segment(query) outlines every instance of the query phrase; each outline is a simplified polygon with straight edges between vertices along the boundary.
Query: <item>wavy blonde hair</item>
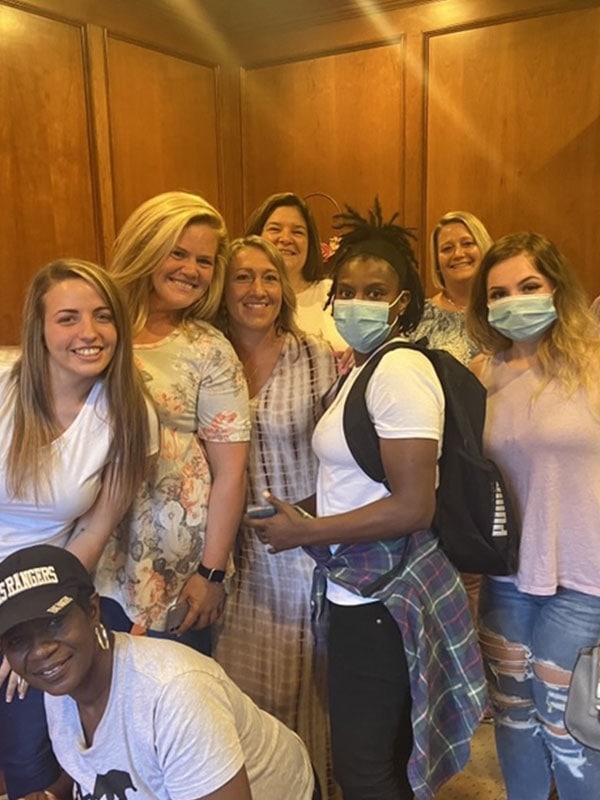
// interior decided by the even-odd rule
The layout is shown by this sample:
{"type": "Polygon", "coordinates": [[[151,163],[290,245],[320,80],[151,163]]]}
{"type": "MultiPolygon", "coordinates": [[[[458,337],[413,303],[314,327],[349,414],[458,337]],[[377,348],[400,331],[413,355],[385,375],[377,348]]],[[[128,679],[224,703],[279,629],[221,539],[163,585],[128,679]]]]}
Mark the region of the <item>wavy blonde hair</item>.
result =
{"type": "Polygon", "coordinates": [[[600,327],[590,311],[587,296],[577,276],[566,258],[550,240],[538,233],[521,232],[504,236],[495,242],[485,255],[473,282],[470,304],[467,314],[467,328],[471,337],[483,351],[493,354],[510,349],[512,341],[493,328],[488,321],[488,309],[487,286],[489,273],[494,266],[515,256],[525,255],[538,272],[547,278],[554,288],[553,297],[558,319],[542,336],[538,349],[539,364],[544,378],[544,386],[555,378],[569,394],[580,388],[588,390],[595,384],[597,372],[589,368],[600,356],[600,327]]]}
{"type": "Polygon", "coordinates": [[[21,340],[22,352],[11,373],[11,391],[14,395],[14,426],[7,459],[7,481],[10,494],[19,499],[32,489],[36,497],[43,484],[48,486],[52,464],[49,445],[62,432],[55,417],[49,379],[48,358],[44,334],[45,312],[45,297],[53,286],[67,280],[82,280],[95,290],[111,312],[117,334],[115,352],[103,376],[106,387],[109,413],[113,434],[108,460],[115,465],[114,481],[122,496],[131,500],[145,474],[149,444],[148,414],[143,383],[133,360],[131,325],[124,301],[115,283],[103,268],[89,262],[73,259],[62,259],[47,264],[33,277],[24,302],[21,340]]]}
{"type": "Polygon", "coordinates": [[[166,259],[187,227],[194,224],[207,225],[216,232],[218,239],[215,268],[208,290],[198,301],[181,311],[180,326],[190,332],[197,321],[212,321],[218,311],[224,283],[225,267],[225,255],[228,244],[228,236],[224,220],[220,213],[202,197],[183,191],[173,191],[157,195],[142,203],[127,219],[115,240],[109,269],[126,299],[131,315],[134,337],[145,327],[148,316],[153,273],[166,259]]]}
{"type": "Polygon", "coordinates": [[[493,240],[482,222],[475,216],[469,212],[463,211],[451,211],[444,214],[432,231],[430,238],[430,266],[432,282],[438,289],[443,290],[444,286],[443,278],[439,264],[438,251],[438,241],[441,230],[446,226],[453,223],[461,223],[465,225],[473,237],[481,253],[482,258],[492,244],[493,240]]]}

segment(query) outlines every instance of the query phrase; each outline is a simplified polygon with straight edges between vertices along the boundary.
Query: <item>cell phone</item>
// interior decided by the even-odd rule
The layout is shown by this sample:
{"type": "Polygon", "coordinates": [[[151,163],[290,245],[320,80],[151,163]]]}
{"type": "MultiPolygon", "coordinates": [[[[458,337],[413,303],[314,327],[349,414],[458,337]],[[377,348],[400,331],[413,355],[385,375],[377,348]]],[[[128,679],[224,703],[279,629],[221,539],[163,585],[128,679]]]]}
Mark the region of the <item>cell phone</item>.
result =
{"type": "Polygon", "coordinates": [[[166,631],[172,633],[176,631],[182,623],[189,609],[187,601],[175,602],[168,608],[167,613],[165,628],[166,631]]]}
{"type": "Polygon", "coordinates": [[[247,507],[246,512],[247,516],[253,519],[264,519],[275,515],[277,511],[275,507],[271,505],[256,505],[247,507]]]}

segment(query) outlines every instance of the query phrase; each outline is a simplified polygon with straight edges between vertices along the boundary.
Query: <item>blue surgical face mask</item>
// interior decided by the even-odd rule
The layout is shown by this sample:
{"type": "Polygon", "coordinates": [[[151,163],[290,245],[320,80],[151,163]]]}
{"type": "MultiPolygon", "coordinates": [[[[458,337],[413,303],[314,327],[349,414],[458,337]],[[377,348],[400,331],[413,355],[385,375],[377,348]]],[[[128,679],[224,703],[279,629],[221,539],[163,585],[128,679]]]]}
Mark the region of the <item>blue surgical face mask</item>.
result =
{"type": "Polygon", "coordinates": [[[402,293],[391,303],[376,301],[334,299],[333,316],[337,330],[350,347],[360,353],[369,353],[385,341],[391,332],[393,325],[388,322],[390,308],[401,298],[402,293]]]}
{"type": "Polygon", "coordinates": [[[488,303],[488,322],[492,327],[511,340],[521,342],[532,341],[538,338],[553,324],[557,317],[552,294],[532,294],[506,297],[488,303]]]}

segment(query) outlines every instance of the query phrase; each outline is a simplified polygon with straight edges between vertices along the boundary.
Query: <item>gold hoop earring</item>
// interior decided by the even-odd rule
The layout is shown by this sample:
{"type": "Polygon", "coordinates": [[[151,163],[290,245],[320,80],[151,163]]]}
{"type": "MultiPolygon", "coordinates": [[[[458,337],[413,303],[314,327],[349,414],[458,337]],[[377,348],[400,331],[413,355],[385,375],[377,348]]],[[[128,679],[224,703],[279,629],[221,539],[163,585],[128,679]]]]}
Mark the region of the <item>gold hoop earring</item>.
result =
{"type": "Polygon", "coordinates": [[[106,651],[110,649],[110,643],[107,631],[105,627],[102,623],[98,623],[95,627],[95,633],[97,641],[101,650],[106,651]]]}

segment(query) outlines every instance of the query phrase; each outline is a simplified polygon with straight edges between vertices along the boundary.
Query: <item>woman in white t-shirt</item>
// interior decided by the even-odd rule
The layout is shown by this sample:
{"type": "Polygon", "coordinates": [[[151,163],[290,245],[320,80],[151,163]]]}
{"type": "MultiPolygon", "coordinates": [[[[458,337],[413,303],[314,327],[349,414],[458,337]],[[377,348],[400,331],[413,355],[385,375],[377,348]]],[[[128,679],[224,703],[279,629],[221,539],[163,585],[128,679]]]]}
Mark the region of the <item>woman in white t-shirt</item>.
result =
{"type": "Polygon", "coordinates": [[[365,394],[367,408],[376,433],[387,483],[375,482],[362,471],[349,450],[343,423],[346,400],[364,365],[387,342],[406,335],[418,324],[423,308],[423,294],[408,230],[384,220],[378,202],[368,221],[350,211],[340,219],[346,228],[335,262],[333,312],[337,327],[354,352],[355,366],[315,428],[312,444],[319,461],[316,498],[316,519],[302,512],[315,511],[314,497],[303,503],[301,511],[268,495],[278,513],[263,521],[244,519],[275,552],[303,545],[318,563],[313,588],[316,620],[327,620],[328,681],[334,772],[347,800],[369,797],[391,800],[432,797],[441,784],[461,768],[469,757],[469,741],[487,701],[483,669],[465,593],[458,575],[429,529],[435,508],[435,492],[444,421],[444,397],[441,384],[427,356],[402,346],[384,353],[371,376],[365,394]]]}
{"type": "MultiPolygon", "coordinates": [[[[14,363],[0,365],[0,561],[25,545],[47,543],[67,548],[79,558],[87,569],[93,569],[112,530],[126,511],[144,475],[148,454],[156,449],[157,425],[154,412],[149,411],[140,377],[133,363],[131,331],[126,308],[114,283],[103,269],[87,262],[67,259],[49,263],[34,277],[25,300],[21,350],[14,363]]],[[[10,798],[49,786],[59,773],[49,744],[40,692],[29,691],[21,701],[6,702],[4,689],[0,698],[0,761],[10,798]]],[[[4,661],[1,680],[7,679],[8,666],[4,661]]]]}
{"type": "Polygon", "coordinates": [[[0,565],[0,641],[15,671],[44,694],[49,731],[60,765],[74,782],[73,792],[45,785],[43,792],[28,793],[25,800],[49,800],[75,798],[135,798],[139,800],[209,800],[321,800],[307,752],[298,736],[252,702],[213,660],[180,644],[107,631],[100,621],[99,600],[90,576],[75,557],[60,548],[39,545],[16,552],[0,565]],[[18,592],[1,593],[17,582],[22,584],[18,592]]]}
{"type": "Polygon", "coordinates": [[[282,255],[297,300],[296,319],[299,329],[305,332],[324,337],[339,355],[348,349],[334,322],[330,310],[326,309],[331,283],[330,279],[324,277],[325,273],[321,252],[321,244],[315,221],[307,203],[294,193],[286,192],[269,196],[252,214],[246,227],[245,235],[260,235],[275,245],[282,255]]]}

